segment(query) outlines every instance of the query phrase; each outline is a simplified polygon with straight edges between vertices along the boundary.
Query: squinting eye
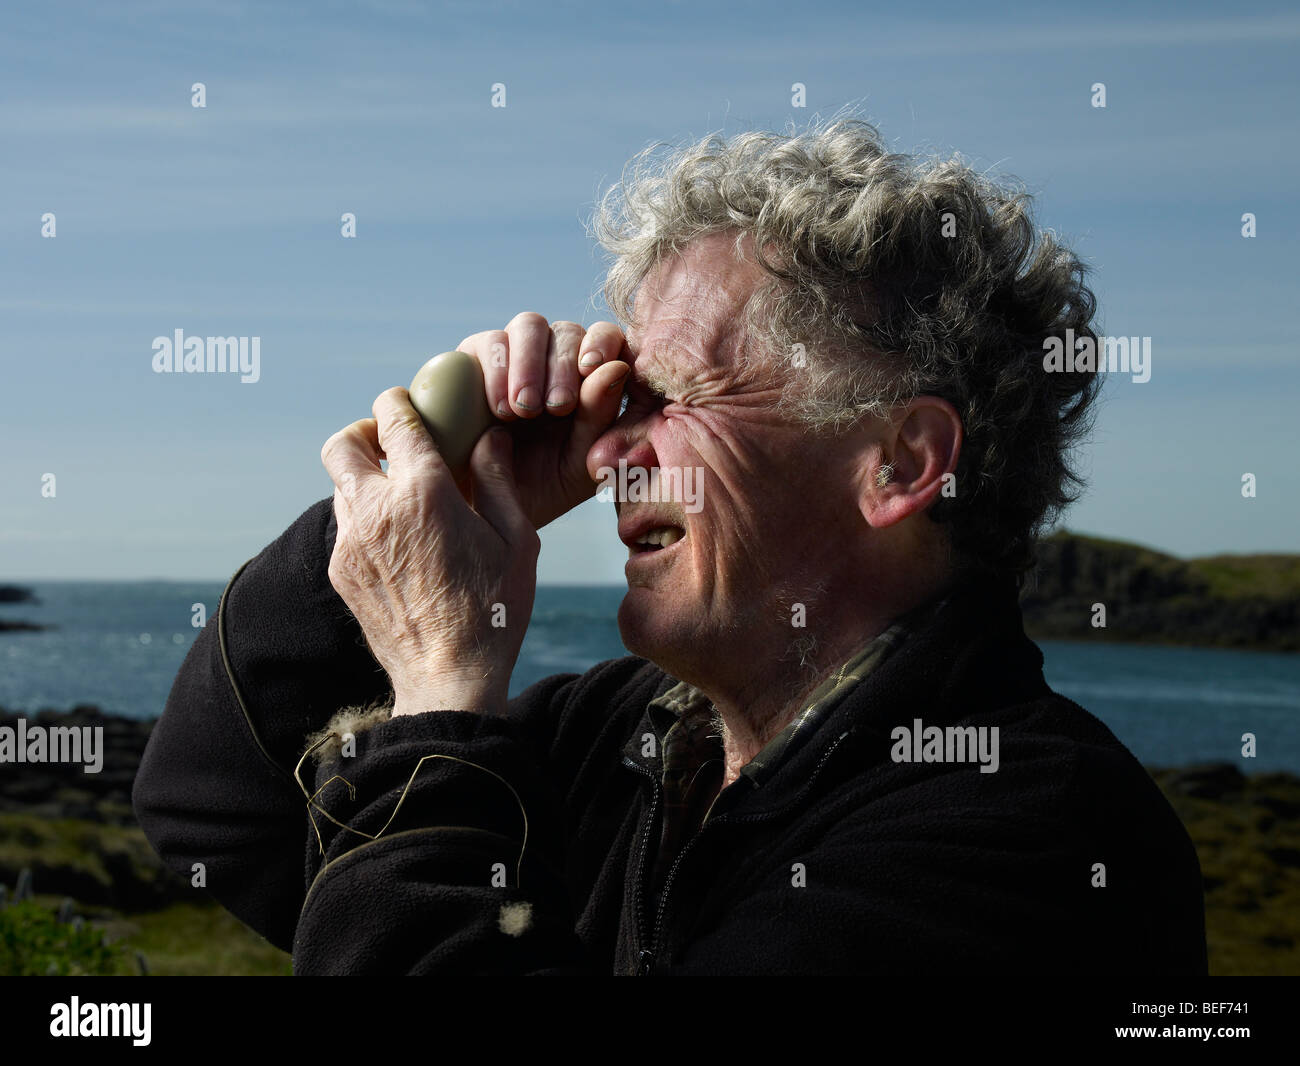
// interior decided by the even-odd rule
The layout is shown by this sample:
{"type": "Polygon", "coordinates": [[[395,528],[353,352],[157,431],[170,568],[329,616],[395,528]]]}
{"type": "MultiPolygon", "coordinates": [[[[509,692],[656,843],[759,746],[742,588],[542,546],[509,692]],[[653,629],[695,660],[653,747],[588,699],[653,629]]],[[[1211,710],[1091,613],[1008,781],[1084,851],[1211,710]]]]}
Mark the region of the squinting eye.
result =
{"type": "Polygon", "coordinates": [[[668,401],[666,395],[659,389],[648,386],[640,381],[632,380],[628,384],[620,400],[619,415],[624,414],[631,406],[635,406],[639,409],[652,410],[664,406],[668,401]]]}

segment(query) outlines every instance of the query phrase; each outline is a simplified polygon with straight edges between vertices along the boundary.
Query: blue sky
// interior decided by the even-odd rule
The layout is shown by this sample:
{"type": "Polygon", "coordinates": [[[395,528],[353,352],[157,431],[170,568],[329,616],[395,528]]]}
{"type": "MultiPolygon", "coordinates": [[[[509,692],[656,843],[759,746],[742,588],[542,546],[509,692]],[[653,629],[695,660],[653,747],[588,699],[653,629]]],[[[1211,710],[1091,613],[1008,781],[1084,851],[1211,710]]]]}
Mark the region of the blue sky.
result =
{"type": "MultiPolygon", "coordinates": [[[[1297,180],[1300,169],[1300,14],[1286,6],[1246,5],[1225,16],[1213,5],[1000,6],[990,15],[960,4],[873,11],[859,4],[538,4],[127,3],[7,4],[0,57],[0,578],[224,578],[331,487],[318,459],[321,443],[434,354],[525,309],[587,323],[610,316],[598,299],[602,260],[583,227],[596,197],[646,144],[797,123],[853,105],[899,150],[960,151],[979,166],[1022,179],[1038,194],[1040,221],[1070,239],[1093,267],[1105,333],[1152,337],[1152,380],[1113,379],[1083,466],[1092,484],[1065,519],[1070,528],[1146,543],[1181,555],[1300,549],[1300,476],[1296,451],[1300,370],[1285,308],[1296,308],[1297,180]],[[152,373],[152,339],[180,328],[188,334],[260,336],[262,379],[152,373]],[[340,238],[341,213],[356,213],[358,238],[340,238]],[[1257,475],[1258,497],[1241,498],[1241,473],[1257,475]],[[1105,82],[1107,108],[1090,107],[1090,85],[1105,82]],[[190,107],[191,83],[206,84],[207,108],[190,107]],[[807,85],[807,109],[791,107],[791,83],[807,85]],[[1259,236],[1243,240],[1240,217],[1255,213],[1259,236]],[[43,213],[56,213],[57,237],[41,238],[43,213]],[[506,108],[489,106],[494,82],[506,84],[506,108]],[[41,497],[42,474],[56,474],[57,496],[41,497]]],[[[591,502],[543,532],[542,582],[620,582],[626,552],[615,536],[612,504],[591,502]]]]}

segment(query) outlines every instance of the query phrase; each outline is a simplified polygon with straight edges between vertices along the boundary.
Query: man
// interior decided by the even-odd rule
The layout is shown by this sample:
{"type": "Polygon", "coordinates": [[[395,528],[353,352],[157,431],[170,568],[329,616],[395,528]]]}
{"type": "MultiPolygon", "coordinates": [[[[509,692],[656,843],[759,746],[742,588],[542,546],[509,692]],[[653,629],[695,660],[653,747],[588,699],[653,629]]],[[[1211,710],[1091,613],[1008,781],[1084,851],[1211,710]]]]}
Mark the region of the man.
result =
{"type": "Polygon", "coordinates": [[[615,257],[605,294],[625,325],[553,323],[530,313],[460,344],[483,363],[488,403],[502,421],[479,440],[466,481],[454,481],[401,388],[380,395],[369,418],[331,437],[321,455],[338,489],[237,574],[181,671],[136,779],[136,810],[155,847],[178,871],[204,863],[208,889],[234,913],[293,954],[296,973],[1205,973],[1206,953],[1198,861],[1186,833],[1141,766],[1100,722],[1044,684],[1039,651],[1022,632],[1016,592],[1038,528],[1070,498],[1066,449],[1086,427],[1097,376],[1044,370],[1044,340],[1090,333],[1094,302],[1075,256],[1031,225],[1026,200],[957,164],[888,155],[871,126],[851,121],[817,125],[801,135],[710,139],[656,163],[648,155],[601,205],[596,229],[615,257]],[[540,682],[510,701],[506,691],[532,607],[539,528],[591,495],[613,470],[654,472],[677,488],[698,477],[698,502],[630,491],[616,503],[619,535],[630,548],[619,627],[632,656],[540,682]]]}

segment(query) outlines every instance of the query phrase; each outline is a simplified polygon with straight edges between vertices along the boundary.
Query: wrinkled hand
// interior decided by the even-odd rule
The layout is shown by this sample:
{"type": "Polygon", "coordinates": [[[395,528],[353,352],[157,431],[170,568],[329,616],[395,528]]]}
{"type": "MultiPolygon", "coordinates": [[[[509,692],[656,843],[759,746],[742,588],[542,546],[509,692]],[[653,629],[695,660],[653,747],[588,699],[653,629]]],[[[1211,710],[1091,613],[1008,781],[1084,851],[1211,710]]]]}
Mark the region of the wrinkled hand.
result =
{"type": "Polygon", "coordinates": [[[332,436],[322,448],[322,460],[336,487],[334,503],[338,532],[328,571],[331,583],[359,621],[373,654],[393,682],[395,715],[442,709],[491,711],[505,707],[509,682],[532,610],[540,539],[523,508],[513,474],[510,434],[499,426],[482,435],[470,459],[472,506],[465,500],[402,387],[381,393],[373,406],[374,418],[358,421],[332,436]]]}
{"type": "Polygon", "coordinates": [[[514,469],[522,506],[536,530],[593,496],[598,488],[587,472],[586,457],[593,443],[618,417],[623,384],[631,367],[626,338],[617,324],[599,321],[587,329],[568,321],[549,322],[539,314],[527,312],[515,316],[505,329],[480,332],[464,339],[457,348],[477,357],[483,369],[488,406],[509,428],[514,441],[514,469]]]}

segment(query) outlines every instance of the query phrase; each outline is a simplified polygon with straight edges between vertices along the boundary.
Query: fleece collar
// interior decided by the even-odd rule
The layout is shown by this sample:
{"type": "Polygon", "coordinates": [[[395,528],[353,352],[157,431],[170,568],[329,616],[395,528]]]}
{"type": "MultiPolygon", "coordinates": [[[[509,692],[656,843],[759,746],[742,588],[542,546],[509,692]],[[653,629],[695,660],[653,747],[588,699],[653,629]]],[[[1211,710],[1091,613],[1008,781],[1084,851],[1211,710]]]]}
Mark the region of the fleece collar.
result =
{"type": "MultiPolygon", "coordinates": [[[[938,725],[993,707],[1049,692],[1041,673],[1042,655],[1023,633],[1016,586],[1013,578],[971,577],[956,584],[945,598],[910,613],[870,642],[813,693],[798,716],[742,772],[746,812],[779,808],[801,796],[833,749],[858,750],[858,762],[888,758],[890,730],[900,722],[910,727],[916,717],[938,725]]],[[[696,688],[666,675],[622,753],[643,773],[661,774],[662,740],[684,713],[707,713],[712,705],[696,688]],[[647,733],[656,737],[655,745],[645,745],[647,733]]]]}
{"type": "MultiPolygon", "coordinates": [[[[812,737],[817,727],[844,698],[903,642],[911,628],[917,624],[919,616],[896,622],[868,642],[811,693],[798,713],[740,772],[756,787],[761,787],[771,776],[783,759],[797,750],[812,737]]],[[[712,718],[715,712],[712,702],[702,691],[686,682],[679,682],[647,704],[647,713],[661,742],[658,746],[660,753],[667,751],[675,736],[698,716],[712,718]]],[[[720,738],[717,742],[717,756],[721,758],[722,748],[720,738]]]]}

